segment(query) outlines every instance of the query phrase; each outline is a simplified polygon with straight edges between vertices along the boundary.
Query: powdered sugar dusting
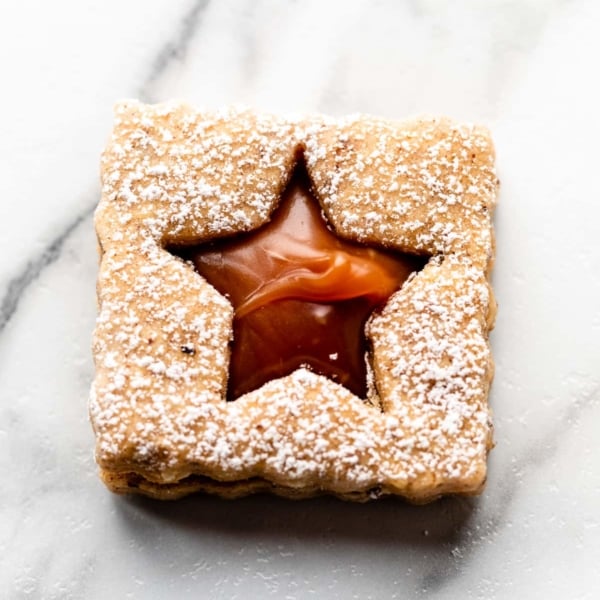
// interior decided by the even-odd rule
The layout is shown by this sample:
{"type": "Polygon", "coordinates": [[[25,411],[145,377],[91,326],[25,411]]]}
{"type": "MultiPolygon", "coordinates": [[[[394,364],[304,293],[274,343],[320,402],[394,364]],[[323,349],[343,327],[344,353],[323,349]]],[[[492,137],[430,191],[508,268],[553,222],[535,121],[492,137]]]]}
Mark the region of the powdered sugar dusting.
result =
{"type": "Polygon", "coordinates": [[[286,488],[321,489],[344,495],[376,488],[418,500],[453,491],[475,491],[483,481],[491,430],[486,400],[492,369],[487,338],[495,310],[486,277],[492,255],[491,216],[497,183],[493,168],[493,150],[486,130],[432,119],[399,124],[356,117],[337,120],[322,118],[286,119],[231,109],[204,114],[178,102],[150,107],[131,101],[117,107],[114,133],[102,158],[103,198],[95,217],[102,258],[98,287],[99,315],[93,344],[97,370],[89,408],[97,437],[97,460],[106,474],[134,472],[156,483],[176,482],[194,473],[225,482],[261,478],[286,488]],[[424,270],[410,280],[367,325],[372,347],[369,404],[333,382],[302,369],[228,404],[225,400],[232,318],[232,306],[186,264],[162,249],[167,242],[197,242],[255,228],[268,220],[291,173],[299,150],[304,152],[317,197],[339,235],[434,256],[424,270]]]}
{"type": "Polygon", "coordinates": [[[382,243],[389,246],[431,255],[467,253],[479,267],[486,266],[492,254],[491,217],[498,183],[494,171],[494,157],[487,131],[480,127],[456,124],[447,119],[421,119],[404,124],[357,116],[339,120],[332,125],[328,122],[308,135],[306,141],[309,172],[320,192],[320,198],[330,220],[341,235],[361,241],[382,243]]]}

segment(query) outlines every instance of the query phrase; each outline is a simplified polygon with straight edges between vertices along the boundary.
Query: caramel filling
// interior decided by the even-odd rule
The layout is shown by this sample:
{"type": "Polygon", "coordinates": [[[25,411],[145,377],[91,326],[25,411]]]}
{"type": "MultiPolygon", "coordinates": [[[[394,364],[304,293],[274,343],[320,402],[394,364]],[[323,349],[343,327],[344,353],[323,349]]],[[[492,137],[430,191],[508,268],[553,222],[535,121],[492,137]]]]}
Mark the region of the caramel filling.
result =
{"type": "Polygon", "coordinates": [[[269,223],[254,232],[196,247],[175,250],[178,255],[193,261],[197,271],[230,300],[235,310],[234,327],[228,387],[228,399],[233,400],[273,379],[287,375],[303,365],[341,384],[360,397],[366,397],[366,345],[364,326],[370,314],[385,303],[391,294],[399,288],[412,272],[423,267],[424,259],[355,244],[339,238],[329,230],[318,203],[310,191],[310,182],[304,169],[298,166],[269,223]]]}

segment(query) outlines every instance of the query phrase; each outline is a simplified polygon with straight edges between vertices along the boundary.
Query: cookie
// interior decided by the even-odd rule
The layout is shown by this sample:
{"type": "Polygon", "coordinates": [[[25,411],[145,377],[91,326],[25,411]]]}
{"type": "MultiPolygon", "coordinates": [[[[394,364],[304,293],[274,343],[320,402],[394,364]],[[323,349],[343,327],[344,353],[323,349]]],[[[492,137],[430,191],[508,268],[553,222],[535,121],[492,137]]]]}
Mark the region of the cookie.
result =
{"type": "Polygon", "coordinates": [[[115,492],[134,492],[165,499],[202,491],[230,498],[265,491],[296,499],[327,493],[355,501],[393,494],[421,503],[449,493],[475,494],[484,484],[492,430],[487,398],[494,369],[488,339],[497,310],[488,280],[495,250],[491,221],[497,190],[493,147],[487,129],[434,118],[397,122],[363,116],[286,118],[240,109],[203,112],[181,103],[146,105],[132,101],[117,105],[113,134],[102,157],[102,199],[95,214],[100,262],[98,294],[99,311],[93,344],[96,370],[89,411],[96,436],[96,456],[104,482],[115,492]]]}

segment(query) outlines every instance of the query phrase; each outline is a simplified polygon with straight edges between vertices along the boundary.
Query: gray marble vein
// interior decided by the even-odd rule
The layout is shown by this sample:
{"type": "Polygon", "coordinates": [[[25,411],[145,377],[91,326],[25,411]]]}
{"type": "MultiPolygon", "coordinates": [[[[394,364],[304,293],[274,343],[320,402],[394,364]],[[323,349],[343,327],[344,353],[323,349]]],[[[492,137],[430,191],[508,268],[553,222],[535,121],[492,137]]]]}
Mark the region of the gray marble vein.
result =
{"type": "MultiPolygon", "coordinates": [[[[53,263],[59,258],[64,243],[76,228],[87,218],[91,215],[96,205],[95,199],[90,207],[83,213],[78,215],[60,231],[58,235],[39,254],[28,261],[23,270],[10,280],[0,303],[0,335],[18,308],[21,297],[26,291],[39,277],[45,268],[53,263]]],[[[97,192],[94,197],[97,198],[97,192]]]]}
{"type": "Polygon", "coordinates": [[[185,14],[180,21],[177,31],[173,37],[159,49],[151,65],[150,71],[145,80],[138,91],[137,97],[146,102],[154,102],[152,89],[156,82],[174,61],[184,61],[190,43],[198,32],[203,14],[211,0],[194,0],[192,6],[185,14]]]}

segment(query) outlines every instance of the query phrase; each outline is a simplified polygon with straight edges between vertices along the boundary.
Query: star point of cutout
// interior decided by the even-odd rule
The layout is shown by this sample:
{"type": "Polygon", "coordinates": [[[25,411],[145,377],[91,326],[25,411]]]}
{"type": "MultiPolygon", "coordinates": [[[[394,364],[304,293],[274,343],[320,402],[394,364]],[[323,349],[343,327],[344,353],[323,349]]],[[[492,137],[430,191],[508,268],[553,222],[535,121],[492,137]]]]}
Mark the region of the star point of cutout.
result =
{"type": "Polygon", "coordinates": [[[300,163],[296,168],[269,222],[254,231],[227,239],[192,247],[170,249],[193,263],[197,272],[231,301],[235,311],[227,399],[233,400],[273,379],[286,375],[301,367],[306,367],[339,383],[361,398],[366,397],[367,381],[365,323],[373,310],[383,305],[411,274],[423,266],[424,259],[356,244],[338,237],[330,230],[318,202],[310,191],[311,185],[304,165],[300,163]]]}

